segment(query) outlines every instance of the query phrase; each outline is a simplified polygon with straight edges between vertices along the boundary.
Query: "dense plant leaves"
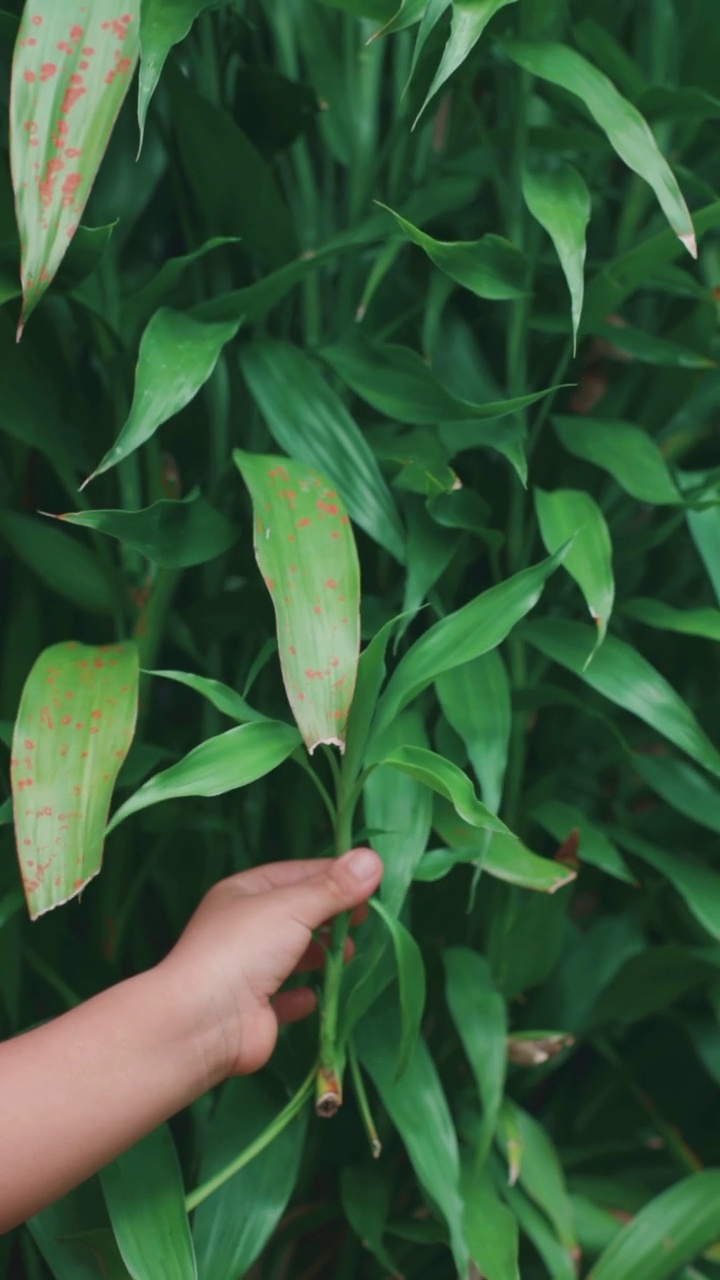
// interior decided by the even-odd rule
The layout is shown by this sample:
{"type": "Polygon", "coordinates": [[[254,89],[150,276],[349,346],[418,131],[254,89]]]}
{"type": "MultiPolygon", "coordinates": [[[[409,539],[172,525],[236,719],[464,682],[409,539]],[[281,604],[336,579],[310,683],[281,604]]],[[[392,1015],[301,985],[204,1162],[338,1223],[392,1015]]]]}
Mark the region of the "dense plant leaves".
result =
{"type": "MultiPolygon", "coordinates": [[[[399,915],[416,867],[426,847],[432,823],[432,795],[429,789],[413,776],[383,765],[373,767],[364,784],[363,801],[366,822],[372,833],[372,845],[382,858],[385,869],[380,888],[381,900],[390,912],[399,915]]],[[[412,709],[400,714],[374,743],[379,758],[399,747],[409,745],[428,747],[428,741],[422,718],[416,710],[412,709]]]]}
{"type": "MultiPolygon", "coordinates": [[[[194,1217],[193,1235],[201,1280],[227,1280],[228,1275],[244,1275],[263,1248],[281,1218],[296,1183],[307,1129],[308,1111],[307,1106],[258,1154],[197,1207],[194,1217]]],[[[281,1090],[265,1075],[231,1079],[224,1086],[208,1128],[201,1159],[199,1180],[202,1185],[223,1169],[276,1119],[284,1101],[281,1090]]]]}
{"type": "Polygon", "coordinates": [[[691,859],[686,855],[678,856],[638,836],[633,832],[619,827],[610,829],[613,836],[626,851],[639,857],[660,872],[683,898],[692,914],[715,939],[720,938],[720,874],[691,859]]]}
{"type": "Polygon", "coordinates": [[[577,624],[556,618],[525,624],[524,633],[529,642],[550,658],[574,672],[599,693],[644,721],[715,775],[720,776],[720,752],[703,731],[692,711],[665,679],[647,660],[628,644],[613,636],[608,636],[589,667],[586,663],[588,645],[584,629],[577,624]]]}
{"type": "Polygon", "coordinates": [[[574,456],[597,465],[607,471],[627,493],[643,502],[654,504],[678,504],[683,500],[658,447],[646,432],[630,423],[577,417],[555,416],[552,423],[564,447],[574,456]]]}
{"type": "Polygon", "coordinates": [[[185,38],[199,13],[214,4],[216,0],[142,0],[140,12],[140,49],[141,59],[138,92],[138,119],[141,147],[143,137],[148,106],[159,81],[164,64],[171,47],[185,38]]]}
{"type": "Polygon", "coordinates": [[[448,1225],[456,1267],[460,1275],[466,1275],[468,1258],[463,1231],[463,1206],[459,1188],[460,1168],[457,1139],[450,1112],[435,1065],[424,1042],[418,1040],[407,1068],[400,1080],[396,1080],[395,1072],[399,1049],[399,1033],[395,1002],[390,998],[384,998],[359,1025],[356,1041],[359,1056],[383,1099],[383,1103],[402,1139],[418,1179],[442,1213],[448,1225]],[[418,1124],[418,1116],[423,1116],[423,1124],[418,1124]]]}
{"type": "Polygon", "coordinates": [[[118,1247],[133,1280],[153,1280],[160,1270],[170,1280],[197,1280],[197,1268],[185,1206],[181,1171],[172,1137],[166,1125],[162,1125],[104,1168],[100,1175],[105,1198],[118,1247]]]}
{"type": "Polygon", "coordinates": [[[148,674],[161,678],[173,680],[194,690],[211,702],[216,709],[240,723],[264,720],[268,718],[248,704],[244,697],[220,681],[186,672],[167,670],[151,670],[148,674]]]}
{"type": "Polygon", "coordinates": [[[384,907],[380,900],[371,899],[370,905],[378,913],[390,935],[397,965],[401,1028],[398,1060],[396,1070],[397,1079],[403,1075],[408,1066],[418,1040],[425,1004],[425,971],[421,952],[415,940],[402,923],[384,907]]]}
{"type": "Polygon", "coordinates": [[[687,521],[689,530],[716,596],[720,604],[720,513],[715,507],[702,511],[691,511],[687,513],[687,521]]]}
{"type": "Polygon", "coordinates": [[[263,720],[242,725],[201,743],[176,764],[151,778],[116,811],[108,827],[108,832],[133,813],[165,800],[191,796],[214,796],[247,785],[270,772],[285,760],[299,745],[299,736],[294,727],[277,721],[263,720]]]}
{"type": "Polygon", "coordinates": [[[322,356],[355,393],[379,412],[409,425],[435,425],[439,423],[495,418],[514,413],[544,397],[551,389],[500,401],[478,404],[463,400],[451,394],[437,379],[419,354],[407,347],[356,337],[341,344],[321,349],[322,356]]]}
{"type": "Polygon", "coordinates": [[[506,1048],[507,1026],[505,1002],[494,986],[488,962],[476,952],[464,947],[452,947],[443,952],[446,979],[445,992],[449,1010],[470,1064],[482,1106],[482,1117],[473,1157],[474,1168],[482,1167],[492,1143],[503,1096],[507,1059],[506,1048]]]}
{"type": "Polygon", "coordinates": [[[575,1259],[569,1250],[562,1245],[546,1217],[519,1188],[509,1185],[501,1188],[509,1207],[518,1221],[521,1232],[527,1237],[539,1254],[550,1280],[576,1280],[577,1272],[575,1259]]]}
{"type": "Polygon", "coordinates": [[[444,49],[441,60],[417,118],[421,115],[428,103],[450,76],[462,65],[481,36],[491,18],[500,9],[515,1],[513,0],[453,0],[451,31],[444,49]]]}
{"type": "Polygon", "coordinates": [[[706,1170],[684,1179],[651,1200],[616,1237],[590,1271],[588,1280],[611,1280],[620,1275],[632,1275],[634,1280],[668,1280],[682,1264],[690,1261],[720,1235],[720,1171],[706,1170]]]}
{"type": "Polygon", "coordinates": [[[672,171],[660,151],[653,134],[640,112],[619,93],[611,81],[580,54],[566,45],[554,42],[504,41],[504,48],[511,58],[527,71],[578,96],[607,137],[611,145],[623,161],[652,187],[672,229],[693,257],[697,256],[695,234],[691,217],[672,171]]]}
{"type": "Polygon", "coordinates": [[[484,803],[495,814],[499,810],[507,762],[511,727],[510,686],[503,661],[497,650],[491,650],[476,658],[441,674],[436,681],[438,697],[446,718],[465,744],[471,764],[479,782],[484,803]]]}
{"type": "Polygon", "coordinates": [[[492,1179],[486,1170],[465,1166],[462,1173],[461,1184],[465,1204],[464,1223],[465,1235],[470,1253],[482,1276],[490,1280],[521,1280],[518,1265],[518,1223],[514,1215],[497,1195],[492,1179]]]}
{"type": "Polygon", "coordinates": [[[519,1174],[521,1186],[530,1197],[547,1215],[554,1227],[560,1242],[572,1256],[576,1248],[574,1217],[558,1155],[545,1130],[527,1111],[519,1107],[510,1099],[505,1099],[504,1107],[511,1117],[522,1152],[519,1174]]]}
{"type": "Polygon", "coordinates": [[[485,833],[479,838],[477,829],[461,820],[450,804],[441,800],[435,802],[433,825],[449,847],[428,852],[417,868],[414,879],[431,881],[440,878],[458,863],[472,862],[488,874],[523,888],[552,893],[575,878],[575,873],[566,867],[530,852],[515,836],[498,833],[485,833]]]}
{"type": "Polygon", "coordinates": [[[18,557],[49,589],[82,608],[105,615],[113,614],[115,602],[113,591],[103,569],[87,547],[57,526],[51,525],[44,520],[16,512],[0,511],[0,535],[7,542],[18,557]]]}
{"type": "Polygon", "coordinates": [[[567,839],[573,831],[577,832],[579,839],[577,855],[581,863],[586,863],[596,866],[607,874],[633,885],[636,880],[616,847],[606,834],[592,823],[579,807],[559,800],[547,800],[532,810],[531,816],[541,827],[561,843],[567,839]]]}
{"type": "Polygon", "coordinates": [[[191,401],[213,372],[223,346],[235,336],[239,325],[235,322],[204,323],[168,308],[160,308],[148,323],[141,340],[136,371],[133,400],[129,415],[115,442],[85,483],[113,467],[150,439],[160,425],[176,414],[191,401]]]}
{"type": "Polygon", "coordinates": [[[682,634],[704,637],[716,641],[720,641],[720,610],[710,607],[703,607],[691,609],[680,609],[653,598],[645,597],[637,597],[625,602],[622,606],[622,613],[649,626],[682,634]]]}
{"type": "MultiPolygon", "coordinates": [[[[123,300],[123,315],[130,328],[152,316],[160,307],[166,298],[181,281],[188,268],[214,250],[227,245],[240,243],[239,238],[234,236],[217,236],[209,239],[197,248],[185,254],[167,259],[162,265],[140,289],[134,291],[123,300]]],[[[193,318],[225,321],[235,319],[241,320],[244,314],[241,309],[237,315],[203,316],[196,314],[199,308],[194,308],[191,313],[193,318]]]]}
{"type": "Polygon", "coordinates": [[[228,550],[237,539],[239,530],[212,507],[198,492],[178,501],[160,500],[149,507],[138,511],[104,510],[65,513],[56,517],[68,523],[94,529],[115,538],[138,551],[148,559],[164,567],[183,568],[206,562],[228,550]]]}
{"type": "Polygon", "coordinates": [[[494,300],[514,299],[523,296],[527,291],[528,264],[526,258],[506,240],[496,235],[487,234],[481,240],[470,242],[452,242],[438,241],[420,230],[392,209],[382,205],[392,215],[401,231],[408,240],[424,250],[431,262],[453,280],[479,297],[494,300]]]}
{"type": "Polygon", "coordinates": [[[11,763],[15,836],[28,909],[32,919],[75,896],[101,869],[104,830],[113,786],[132,740],[137,712],[138,682],[138,652],[133,644],[93,647],[70,642],[51,646],[39,656],[26,680],[14,728],[11,763]]]}
{"type": "Polygon", "coordinates": [[[592,326],[592,332],[606,341],[618,358],[624,356],[631,360],[638,360],[645,363],[673,368],[706,369],[714,366],[714,361],[707,356],[673,341],[643,331],[626,324],[608,323],[597,323],[592,326]]]}
{"type": "Polygon", "coordinates": [[[574,167],[561,161],[556,168],[544,170],[524,168],[522,178],[523,196],[530,212],[552,239],[570,292],[573,344],[575,350],[582,311],[584,291],[584,268],[586,249],[585,237],[591,211],[590,193],[584,180],[574,167]]]}
{"type": "Polygon", "coordinates": [[[377,1166],[346,1165],[342,1171],[340,1181],[340,1193],[344,1212],[354,1232],[388,1275],[399,1280],[400,1273],[384,1245],[383,1236],[388,1217],[392,1192],[392,1185],[388,1178],[387,1171],[377,1166]]]}
{"type": "Polygon", "coordinates": [[[252,496],[254,519],[254,546],[256,558],[275,609],[280,661],[289,704],[310,754],[319,743],[332,743],[344,750],[346,725],[356,680],[360,641],[360,590],[359,567],[353,532],[342,502],[325,477],[304,463],[272,456],[247,454],[237,449],[232,455],[252,496]]]}
{"type": "Polygon", "coordinates": [[[668,756],[637,754],[633,761],[633,768],[664,802],[672,806],[689,819],[720,834],[720,791],[710,783],[706,776],[685,761],[668,756]]]}
{"type": "Polygon", "coordinates": [[[386,675],[386,652],[390,637],[401,619],[392,619],[383,625],[360,655],[358,664],[355,691],[348,719],[344,766],[348,777],[353,778],[358,774],[363,760],[380,691],[386,675]]]}
{"type": "Polygon", "coordinates": [[[104,1219],[105,1211],[98,1180],[92,1179],[29,1219],[27,1226],[34,1242],[56,1280],[98,1280],[98,1275],[103,1275],[103,1280],[132,1280],[120,1254],[112,1232],[109,1228],[97,1228],[92,1225],[104,1219]]]}
{"type": "Polygon", "coordinates": [[[474,659],[494,648],[503,641],[518,621],[530,611],[539,599],[546,579],[562,561],[563,550],[553,556],[492,587],[458,610],[442,619],[428,630],[410,649],[395,669],[380,700],[375,727],[376,731],[390,723],[396,714],[441,674],[474,659]]]}
{"type": "Polygon", "coordinates": [[[128,0],[121,14],[112,0],[101,0],[91,7],[74,0],[57,7],[51,0],[40,0],[25,8],[13,59],[10,132],[12,172],[22,252],[23,307],[19,333],[56,273],[79,222],[116,117],[129,86],[138,52],[139,0],[128,0]]]}
{"type": "Polygon", "coordinates": [[[383,759],[381,764],[398,769],[421,782],[435,792],[450,801],[459,817],[469,824],[480,829],[511,835],[504,823],[476,798],[472,783],[465,773],[450,761],[434,752],[418,746],[406,745],[397,748],[383,759]]]}
{"type": "Polygon", "coordinates": [[[566,551],[563,566],[581,589],[597,629],[597,645],[601,644],[605,637],[614,602],[614,581],[612,565],[612,544],[606,520],[594,499],[584,490],[560,489],[550,492],[537,488],[534,492],[535,504],[541,535],[547,551],[552,554],[572,540],[566,551]]]}
{"type": "Polygon", "coordinates": [[[287,453],[312,467],[319,467],[338,488],[354,521],[401,562],[404,558],[404,535],[395,504],[370,449],[349,413],[322,376],[317,366],[299,349],[288,343],[266,339],[241,348],[240,360],[245,378],[274,438],[287,453]]]}

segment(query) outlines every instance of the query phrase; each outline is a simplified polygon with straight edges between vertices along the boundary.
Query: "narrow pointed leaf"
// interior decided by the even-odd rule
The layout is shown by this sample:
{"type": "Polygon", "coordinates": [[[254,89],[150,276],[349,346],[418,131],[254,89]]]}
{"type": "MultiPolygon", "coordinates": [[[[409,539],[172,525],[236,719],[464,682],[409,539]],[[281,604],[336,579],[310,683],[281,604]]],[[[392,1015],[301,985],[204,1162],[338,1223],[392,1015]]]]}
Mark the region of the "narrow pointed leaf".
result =
{"type": "Polygon", "coordinates": [[[128,418],[116,441],[88,479],[92,479],[115,466],[151,438],[159,426],[175,415],[191,401],[213,372],[223,346],[234,337],[239,326],[233,321],[212,324],[198,321],[183,313],[161,308],[149,321],[141,340],[136,371],[133,400],[128,418]]]}
{"type": "Polygon", "coordinates": [[[612,81],[580,54],[566,45],[554,42],[509,40],[504,42],[503,48],[515,62],[530,73],[548,81],[579,97],[622,160],[652,187],[672,229],[693,257],[697,256],[695,233],[689,211],[670,167],[659,149],[654,136],[643,116],[615,87],[612,81]]]}
{"type": "Polygon", "coordinates": [[[441,674],[436,681],[438,697],[446,718],[465,744],[471,764],[479,782],[484,803],[495,814],[499,810],[508,755],[511,726],[510,686],[503,661],[497,649],[491,651],[441,674]]]}
{"type": "Polygon", "coordinates": [[[142,0],[140,20],[140,47],[141,59],[138,92],[138,120],[141,144],[143,137],[148,106],[159,81],[164,64],[171,47],[185,38],[199,13],[214,4],[216,0],[142,0]]]}
{"type": "Polygon", "coordinates": [[[50,590],[84,609],[104,615],[112,614],[116,602],[110,582],[96,556],[78,538],[40,518],[6,510],[0,512],[0,538],[4,538],[20,561],[26,565],[50,590]]]}
{"type": "Polygon", "coordinates": [[[562,561],[562,551],[484,592],[469,603],[432,626],[410,649],[397,666],[379,703],[375,731],[389,724],[396,714],[440,675],[495,648],[539,600],[546,579],[562,561]]]}
{"type": "Polygon", "coordinates": [[[589,820],[578,806],[555,800],[548,800],[532,810],[531,818],[560,843],[566,840],[573,830],[578,831],[579,843],[577,855],[581,863],[587,863],[597,867],[613,877],[630,884],[635,884],[636,880],[616,847],[606,834],[589,820]]]}
{"type": "Polygon", "coordinates": [[[383,1243],[383,1237],[390,1210],[392,1195],[392,1183],[387,1170],[376,1164],[369,1166],[346,1165],[342,1171],[340,1181],[340,1194],[343,1210],[350,1225],[367,1250],[371,1252],[386,1274],[396,1280],[400,1280],[400,1274],[383,1243]]]}
{"type": "Polygon", "coordinates": [[[592,324],[592,333],[604,339],[619,355],[648,364],[673,368],[706,369],[715,367],[715,361],[709,357],[681,344],[654,334],[648,333],[626,324],[619,325],[605,322],[592,324]]]}
{"type": "Polygon", "coordinates": [[[162,1125],[103,1169],[100,1176],[104,1195],[116,1240],[124,1262],[134,1280],[154,1280],[160,1269],[167,1280],[197,1280],[197,1268],[184,1201],[184,1191],[180,1166],[168,1125],[162,1125]]]}
{"type": "Polygon", "coordinates": [[[505,1001],[495,988],[488,963],[482,956],[466,947],[451,947],[442,952],[446,976],[445,993],[448,1007],[471,1068],[482,1106],[482,1117],[473,1159],[474,1168],[482,1167],[493,1140],[504,1090],[507,1056],[506,1048],[507,1024],[505,1001]]]}
{"type": "Polygon", "coordinates": [[[645,431],[629,423],[583,417],[553,416],[553,425],[564,447],[574,456],[600,467],[609,473],[625,491],[642,502],[653,504],[680,504],[683,499],[658,447],[645,431]]]}
{"type": "Polygon", "coordinates": [[[526,639],[548,657],[580,676],[587,684],[609,700],[648,724],[716,776],[720,777],[720,752],[705,734],[692,711],[662,675],[640,654],[628,644],[613,636],[608,636],[590,666],[586,666],[588,647],[586,630],[578,624],[558,619],[545,619],[525,625],[524,632],[526,639]]]}
{"type": "Polygon", "coordinates": [[[421,953],[416,941],[401,922],[387,910],[379,900],[371,899],[370,904],[382,920],[390,935],[397,965],[401,1029],[396,1075],[398,1079],[405,1072],[418,1040],[425,1004],[425,971],[421,953]]]}
{"type": "Polygon", "coordinates": [[[288,702],[310,753],[320,743],[332,743],[344,750],[347,721],[356,681],[360,641],[360,590],[359,567],[353,532],[342,502],[325,477],[304,463],[272,456],[248,454],[236,449],[233,456],[252,497],[254,517],[254,545],[257,562],[271,596],[275,611],[280,659],[288,702]]]}
{"type": "Polygon", "coordinates": [[[349,777],[356,777],[360,772],[380,691],[386,675],[386,652],[390,637],[402,619],[401,616],[389,621],[378,631],[360,655],[358,664],[356,686],[347,726],[347,735],[345,768],[349,777]]]}
{"type": "Polygon", "coordinates": [[[484,832],[479,836],[478,829],[462,821],[449,803],[440,800],[435,802],[433,826],[449,847],[428,852],[417,868],[415,880],[436,880],[460,863],[472,863],[491,876],[520,887],[539,892],[552,893],[575,879],[575,872],[564,866],[534,853],[512,835],[484,832]]]}
{"type": "Polygon", "coordinates": [[[175,681],[192,689],[207,699],[222,713],[241,723],[265,720],[269,718],[250,706],[244,698],[232,688],[217,680],[185,672],[169,670],[152,670],[146,674],[175,681]]]}
{"type": "Polygon", "coordinates": [[[590,494],[583,490],[561,489],[550,492],[537,488],[534,492],[536,510],[542,538],[547,551],[552,554],[572,539],[564,558],[563,567],[580,587],[596,626],[598,646],[604,641],[614,602],[614,580],[612,566],[612,544],[607,523],[599,507],[590,494]]]}
{"type": "Polygon", "coordinates": [[[425,109],[429,102],[447,80],[463,63],[481,36],[489,21],[498,10],[515,1],[513,0],[453,0],[451,30],[438,68],[433,79],[415,123],[425,109]]]}
{"type": "Polygon", "coordinates": [[[12,73],[10,135],[12,172],[22,253],[23,308],[20,331],[55,275],[79,222],[117,115],[132,78],[138,52],[139,0],[129,0],[121,7],[107,0],[90,5],[71,0],[58,4],[48,0],[26,4],[14,53],[12,73]]]}
{"type": "Polygon", "coordinates": [[[641,1209],[615,1238],[588,1273],[588,1280],[614,1280],[620,1276],[632,1276],[634,1280],[669,1280],[683,1264],[692,1260],[720,1236],[720,1170],[707,1170],[685,1178],[657,1196],[641,1209]]]}
{"type": "Polygon", "coordinates": [[[357,338],[322,350],[321,355],[354,392],[379,412],[407,424],[424,425],[500,417],[516,412],[549,394],[550,389],[511,399],[480,404],[460,399],[450,393],[437,379],[419,354],[407,347],[357,338]]]}
{"type": "Polygon", "coordinates": [[[194,493],[181,500],[161,500],[142,510],[103,510],[68,513],[55,517],[68,523],[94,529],[118,540],[157,564],[169,568],[183,568],[207,562],[228,550],[239,537],[239,529],[222,517],[200,494],[194,493]]]}
{"type": "Polygon", "coordinates": [[[488,1280],[521,1280],[518,1265],[518,1224],[514,1215],[498,1196],[489,1173],[484,1169],[477,1170],[468,1165],[463,1171],[461,1183],[465,1203],[464,1224],[465,1235],[471,1255],[481,1275],[488,1280]]]}
{"type": "Polygon", "coordinates": [[[241,365],[251,391],[275,440],[286,452],[309,466],[321,468],[342,494],[352,519],[401,563],[404,559],[404,534],[396,506],[375,459],[364,437],[339,398],[326,382],[317,366],[299,349],[288,343],[267,339],[241,348],[241,365]]]}
{"type": "Polygon", "coordinates": [[[480,240],[471,242],[447,242],[435,240],[387,206],[380,205],[391,214],[407,239],[424,250],[431,262],[452,279],[479,297],[494,300],[516,299],[527,294],[528,265],[526,258],[508,241],[497,235],[488,234],[480,240]]]}
{"type": "Polygon", "coordinates": [[[135,727],[138,692],[138,654],[133,644],[92,647],[71,642],[50,646],[36,661],[25,683],[14,730],[11,758],[15,836],[28,909],[32,919],[75,896],[100,871],[106,822],[114,783],[129,748],[135,727]]]}
{"type": "Polygon", "coordinates": [[[561,1244],[572,1254],[576,1247],[573,1211],[558,1155],[545,1130],[530,1114],[507,1098],[504,1105],[512,1117],[522,1149],[522,1159],[520,1169],[520,1183],[524,1191],[547,1215],[554,1227],[561,1244]]]}
{"type": "Polygon", "coordinates": [[[522,175],[523,196],[530,212],[552,239],[570,292],[573,344],[575,350],[584,297],[584,269],[586,250],[586,229],[591,213],[590,193],[584,179],[573,166],[562,161],[557,168],[542,171],[525,168],[522,175]]]}
{"type": "MultiPolygon", "coordinates": [[[[431,791],[415,778],[392,768],[381,765],[373,768],[364,782],[363,803],[366,824],[373,833],[373,847],[383,859],[385,869],[380,888],[381,901],[393,915],[399,915],[418,863],[424,853],[431,830],[433,804],[431,791]]],[[[398,747],[409,745],[426,748],[429,744],[423,718],[416,709],[409,709],[399,714],[374,743],[373,758],[381,759],[398,747]]],[[[356,698],[360,696],[359,686],[356,698]]]]}
{"type": "Polygon", "coordinates": [[[382,764],[399,769],[450,801],[459,817],[468,823],[480,829],[512,835],[502,821],[493,814],[477,799],[471,780],[454,764],[436,753],[421,747],[401,746],[383,759],[382,764]]]}
{"type": "Polygon", "coordinates": [[[709,607],[689,609],[680,609],[649,597],[637,597],[623,604],[622,613],[650,627],[720,641],[720,609],[709,607]]]}
{"type": "Polygon", "coordinates": [[[633,768],[660,798],[692,821],[720,834],[720,790],[710,782],[706,776],[687,762],[670,756],[638,755],[633,759],[633,768]]]}
{"type": "Polygon", "coordinates": [[[688,529],[704,566],[717,599],[720,604],[720,510],[714,507],[703,511],[688,511],[687,516],[688,529]]]}
{"type": "Polygon", "coordinates": [[[720,874],[686,855],[678,856],[622,828],[612,828],[612,834],[627,852],[635,855],[652,866],[663,875],[683,899],[691,912],[705,929],[716,939],[720,938],[720,874]]]}
{"type": "Polygon", "coordinates": [[[276,721],[264,720],[246,724],[209,739],[195,748],[176,764],[151,778],[116,811],[108,827],[108,832],[132,814],[162,801],[192,796],[216,796],[249,784],[270,772],[290,756],[300,743],[297,731],[289,725],[276,721]]]}
{"type": "MultiPolygon", "coordinates": [[[[217,236],[209,239],[196,249],[165,261],[159,270],[154,271],[151,277],[143,287],[133,292],[123,300],[123,313],[127,320],[130,328],[152,316],[164,302],[167,296],[180,282],[188,267],[217,248],[240,243],[239,236],[217,236]]],[[[245,315],[241,307],[235,315],[199,315],[200,307],[191,309],[193,318],[214,321],[240,320],[245,315]]]]}

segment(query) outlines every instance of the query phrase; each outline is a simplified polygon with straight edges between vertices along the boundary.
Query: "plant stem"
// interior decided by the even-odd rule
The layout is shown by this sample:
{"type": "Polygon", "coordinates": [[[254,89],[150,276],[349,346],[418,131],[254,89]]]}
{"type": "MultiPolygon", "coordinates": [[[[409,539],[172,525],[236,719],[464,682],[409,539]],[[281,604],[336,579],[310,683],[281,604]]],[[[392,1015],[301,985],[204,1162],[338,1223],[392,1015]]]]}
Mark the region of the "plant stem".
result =
{"type": "Polygon", "coordinates": [[[363,1078],[352,1038],[348,1043],[348,1057],[357,1101],[370,1146],[373,1158],[379,1158],[382,1148],[371,1112],[363,1078]]]}
{"type": "MultiPolygon", "coordinates": [[[[350,912],[342,912],[334,918],[331,927],[330,944],[325,959],[325,976],[321,1010],[320,1053],[316,1086],[316,1110],[319,1116],[331,1117],[342,1103],[342,1053],[337,1044],[339,1001],[344,963],[345,945],[349,929],[350,912]]],[[[353,780],[340,770],[337,783],[337,806],[335,822],[335,852],[338,857],[349,850],[352,844],[352,819],[355,806],[353,780]]]]}
{"type": "Polygon", "coordinates": [[[270,1144],[301,1110],[311,1093],[315,1074],[315,1065],[285,1107],[258,1136],[234,1159],[211,1178],[185,1197],[185,1207],[188,1213],[198,1206],[270,1144]]]}

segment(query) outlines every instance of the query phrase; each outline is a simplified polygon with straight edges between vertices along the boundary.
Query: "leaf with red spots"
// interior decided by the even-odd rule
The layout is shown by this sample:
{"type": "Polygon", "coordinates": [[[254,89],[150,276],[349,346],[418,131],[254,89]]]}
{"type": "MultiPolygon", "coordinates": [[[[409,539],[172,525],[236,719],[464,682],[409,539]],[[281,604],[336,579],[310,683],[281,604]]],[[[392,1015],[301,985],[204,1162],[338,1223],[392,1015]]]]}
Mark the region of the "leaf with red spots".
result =
{"type": "Polygon", "coordinates": [[[105,827],[114,783],[127,754],[135,727],[138,691],[138,653],[133,643],[95,647],[72,642],[53,645],[40,655],[26,680],[14,729],[11,759],[13,809],[17,848],[27,905],[32,919],[75,896],[100,871],[105,827]]]}
{"type": "Polygon", "coordinates": [[[11,167],[21,245],[21,272],[23,304],[19,333],[56,273],[78,225],[119,110],[133,74],[139,47],[139,0],[101,0],[85,5],[78,0],[27,0],[13,56],[10,114],[11,167]]]}
{"type": "Polygon", "coordinates": [[[309,466],[290,459],[249,454],[236,450],[233,456],[253,499],[255,555],[275,607],[280,658],[287,698],[309,752],[321,743],[332,743],[344,750],[347,719],[356,681],[360,639],[360,585],[357,552],[350,522],[340,498],[325,477],[309,466]]]}

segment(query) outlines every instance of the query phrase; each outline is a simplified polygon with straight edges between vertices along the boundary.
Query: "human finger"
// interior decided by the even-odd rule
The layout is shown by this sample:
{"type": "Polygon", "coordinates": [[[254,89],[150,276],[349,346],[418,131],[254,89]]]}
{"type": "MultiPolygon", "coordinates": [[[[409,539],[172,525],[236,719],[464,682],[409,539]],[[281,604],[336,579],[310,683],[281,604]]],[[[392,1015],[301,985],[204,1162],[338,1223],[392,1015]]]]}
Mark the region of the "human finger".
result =
{"type": "MultiPolygon", "coordinates": [[[[294,973],[301,973],[324,968],[326,950],[329,938],[321,940],[313,940],[309,945],[293,970],[294,973]]],[[[345,943],[344,954],[344,961],[348,962],[355,953],[355,945],[352,939],[348,938],[345,943]]]]}
{"type": "Polygon", "coordinates": [[[311,1014],[317,1006],[317,998],[314,992],[308,988],[301,987],[279,993],[272,1001],[272,1006],[278,1021],[279,1025],[286,1025],[301,1020],[311,1014]]]}
{"type": "Polygon", "coordinates": [[[319,875],[337,860],[330,858],[316,858],[281,861],[257,866],[228,877],[228,883],[249,894],[263,893],[293,885],[309,877],[319,875]]]}
{"type": "Polygon", "coordinates": [[[313,931],[329,919],[344,911],[351,911],[367,899],[377,887],[383,874],[383,865],[378,855],[368,848],[361,847],[350,851],[341,857],[332,861],[323,871],[268,895],[268,907],[272,903],[272,910],[277,913],[279,928],[283,918],[289,918],[313,931]]]}

